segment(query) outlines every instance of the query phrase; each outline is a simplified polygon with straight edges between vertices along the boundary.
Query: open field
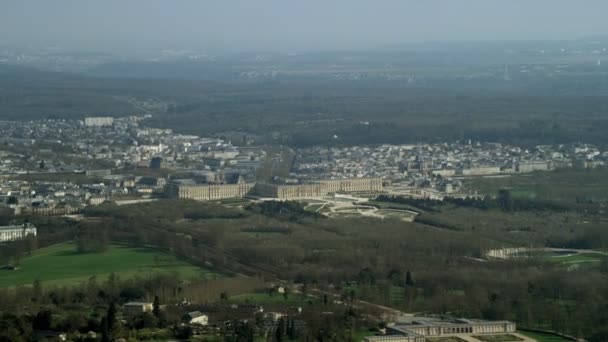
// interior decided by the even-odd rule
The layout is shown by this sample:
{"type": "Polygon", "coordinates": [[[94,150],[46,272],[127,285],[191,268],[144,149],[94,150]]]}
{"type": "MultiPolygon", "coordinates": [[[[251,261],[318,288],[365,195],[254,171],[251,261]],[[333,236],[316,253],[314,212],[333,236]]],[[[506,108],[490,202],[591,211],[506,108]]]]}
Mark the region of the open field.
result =
{"type": "Polygon", "coordinates": [[[249,204],[251,203],[251,200],[250,200],[246,198],[225,198],[227,199],[214,200],[208,202],[222,204],[227,206],[230,207],[237,207],[249,204]]]}
{"type": "Polygon", "coordinates": [[[374,333],[368,330],[361,329],[356,331],[355,331],[353,335],[353,341],[358,342],[364,341],[364,338],[369,336],[373,336],[374,334],[374,333]]]}
{"type": "Polygon", "coordinates": [[[442,337],[430,338],[426,338],[426,341],[429,342],[465,342],[465,340],[455,336],[450,336],[448,337],[442,337]]]}
{"type": "Polygon", "coordinates": [[[522,198],[551,200],[554,201],[574,203],[577,199],[588,201],[606,201],[608,192],[608,170],[604,169],[583,170],[573,169],[566,169],[547,172],[536,172],[528,174],[513,175],[509,177],[495,178],[474,178],[468,179],[465,183],[465,187],[471,190],[484,194],[496,195],[500,189],[509,189],[512,196],[522,198]]]}
{"type": "Polygon", "coordinates": [[[318,212],[324,204],[320,204],[316,203],[315,204],[311,204],[305,207],[305,210],[311,212],[318,212]]]}
{"type": "Polygon", "coordinates": [[[421,211],[419,210],[421,209],[405,204],[379,201],[375,200],[371,200],[365,203],[367,204],[376,206],[380,209],[400,209],[409,210],[417,212],[421,211]]]}
{"type": "Polygon", "coordinates": [[[569,342],[570,340],[563,338],[559,336],[543,333],[534,332],[522,331],[518,331],[519,334],[532,338],[539,342],[569,342]]]}
{"type": "Polygon", "coordinates": [[[204,277],[212,277],[216,274],[177,259],[171,255],[155,249],[112,245],[105,252],[80,254],[73,243],[64,243],[38,250],[31,255],[22,259],[18,270],[13,271],[3,270],[0,277],[0,287],[6,287],[31,284],[38,278],[45,284],[60,285],[74,285],[86,280],[91,276],[95,275],[100,281],[105,279],[109,274],[114,273],[122,278],[141,276],[146,276],[156,273],[176,273],[178,277],[186,279],[204,277]]]}
{"type": "Polygon", "coordinates": [[[608,259],[608,255],[597,253],[577,253],[579,254],[574,254],[566,256],[554,256],[549,259],[553,262],[559,263],[570,264],[574,264],[592,262],[600,262],[608,259]]]}
{"type": "Polygon", "coordinates": [[[523,339],[514,335],[506,334],[498,334],[494,335],[474,335],[473,337],[481,341],[488,342],[510,342],[523,341],[523,339]]]}

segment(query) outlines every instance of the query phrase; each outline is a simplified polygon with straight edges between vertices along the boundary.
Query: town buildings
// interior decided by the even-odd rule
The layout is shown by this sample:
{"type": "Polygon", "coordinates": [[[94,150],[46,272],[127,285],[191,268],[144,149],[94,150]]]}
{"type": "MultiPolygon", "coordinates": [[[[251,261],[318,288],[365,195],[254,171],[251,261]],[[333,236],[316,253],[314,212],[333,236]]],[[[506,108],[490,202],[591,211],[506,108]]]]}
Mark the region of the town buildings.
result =
{"type": "Polygon", "coordinates": [[[164,191],[171,197],[209,200],[249,196],[284,199],[293,198],[322,197],[332,193],[350,193],[370,197],[382,192],[419,198],[463,197],[476,195],[463,188],[463,179],[470,177],[505,176],[521,173],[547,171],[568,167],[587,168],[601,167],[608,162],[608,152],[591,144],[541,145],[528,148],[499,143],[465,141],[392,145],[329,147],[320,146],[301,149],[284,148],[270,156],[264,148],[257,146],[236,146],[227,140],[174,133],[171,129],[146,127],[146,116],[125,117],[90,117],[83,120],[49,119],[26,122],[0,121],[3,145],[0,149],[0,205],[14,210],[16,214],[62,215],[75,213],[87,206],[126,200],[135,203],[140,199],[159,198],[164,191]],[[295,155],[293,162],[283,165],[285,155],[295,155]]]}
{"type": "Polygon", "coordinates": [[[85,121],[85,126],[90,127],[101,127],[112,126],[114,121],[114,117],[86,117],[84,123],[85,121]]]}

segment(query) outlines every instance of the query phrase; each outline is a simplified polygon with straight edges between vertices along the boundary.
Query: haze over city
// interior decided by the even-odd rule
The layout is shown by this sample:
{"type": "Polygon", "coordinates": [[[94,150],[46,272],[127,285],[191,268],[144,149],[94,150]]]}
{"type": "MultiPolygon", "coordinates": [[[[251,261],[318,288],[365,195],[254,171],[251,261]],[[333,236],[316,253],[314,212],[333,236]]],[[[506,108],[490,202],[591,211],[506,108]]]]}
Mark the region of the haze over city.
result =
{"type": "Polygon", "coordinates": [[[298,0],[4,0],[0,6],[0,341],[116,342],[149,341],[309,342],[608,342],[608,25],[606,0],[298,0]]]}
{"type": "Polygon", "coordinates": [[[531,1],[466,0],[460,1],[432,0],[427,1],[397,0],[368,1],[364,0],[315,0],[299,1],[265,0],[202,1],[192,0],[174,1],[152,0],[119,1],[31,0],[8,0],[3,2],[0,14],[0,41],[4,44],[47,46],[57,45],[68,48],[113,51],[160,48],[205,49],[213,53],[229,51],[268,50],[323,50],[371,48],[426,41],[523,40],[566,40],[608,34],[608,24],[604,15],[608,10],[608,4],[604,1],[541,0],[531,1]]]}

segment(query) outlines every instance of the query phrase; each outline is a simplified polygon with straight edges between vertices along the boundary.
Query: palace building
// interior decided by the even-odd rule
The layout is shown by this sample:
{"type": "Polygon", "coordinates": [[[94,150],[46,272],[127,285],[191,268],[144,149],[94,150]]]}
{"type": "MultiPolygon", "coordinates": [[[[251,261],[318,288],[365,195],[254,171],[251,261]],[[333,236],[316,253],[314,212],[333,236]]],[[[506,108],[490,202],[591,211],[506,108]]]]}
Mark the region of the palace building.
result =
{"type": "Polygon", "coordinates": [[[25,224],[23,225],[0,226],[0,242],[4,242],[20,240],[25,238],[29,235],[37,236],[37,228],[30,224],[25,224]]]}
{"type": "Polygon", "coordinates": [[[175,180],[167,183],[167,195],[174,198],[191,199],[202,201],[243,197],[250,194],[254,188],[255,183],[220,184],[198,184],[190,180],[175,180]]]}
{"type": "Polygon", "coordinates": [[[434,337],[451,336],[461,334],[473,334],[477,335],[490,334],[503,334],[516,332],[516,324],[508,321],[493,321],[462,319],[446,319],[424,318],[413,318],[410,322],[402,324],[391,325],[386,328],[386,335],[380,336],[372,336],[364,338],[366,342],[424,342],[427,337],[434,337]]]}
{"type": "Polygon", "coordinates": [[[281,199],[319,197],[334,193],[346,192],[344,193],[381,191],[383,187],[383,182],[381,178],[351,178],[347,179],[327,180],[320,180],[312,183],[296,184],[254,183],[250,183],[240,182],[236,184],[199,184],[190,179],[182,180],[172,180],[167,186],[167,195],[176,198],[186,198],[205,201],[210,200],[251,196],[256,196],[281,199]]]}

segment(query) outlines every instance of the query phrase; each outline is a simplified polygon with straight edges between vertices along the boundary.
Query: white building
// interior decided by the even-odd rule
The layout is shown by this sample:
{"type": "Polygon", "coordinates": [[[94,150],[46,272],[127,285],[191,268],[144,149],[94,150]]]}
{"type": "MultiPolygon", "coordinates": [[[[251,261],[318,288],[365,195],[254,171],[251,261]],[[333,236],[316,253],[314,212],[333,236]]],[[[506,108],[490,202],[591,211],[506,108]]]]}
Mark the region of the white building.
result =
{"type": "Polygon", "coordinates": [[[114,121],[114,117],[86,117],[84,123],[85,121],[85,126],[90,127],[103,127],[112,126],[114,121]]]}
{"type": "Polygon", "coordinates": [[[147,302],[128,302],[123,305],[123,307],[125,314],[130,315],[135,315],[146,312],[152,312],[153,308],[153,303],[147,302]]]}
{"type": "Polygon", "coordinates": [[[0,227],[0,242],[14,241],[18,240],[23,239],[29,235],[37,236],[37,228],[30,224],[21,225],[5,226],[0,227]]]}
{"type": "Polygon", "coordinates": [[[187,317],[189,325],[190,324],[203,325],[203,326],[208,324],[208,316],[204,314],[199,311],[189,312],[187,317]]]}

